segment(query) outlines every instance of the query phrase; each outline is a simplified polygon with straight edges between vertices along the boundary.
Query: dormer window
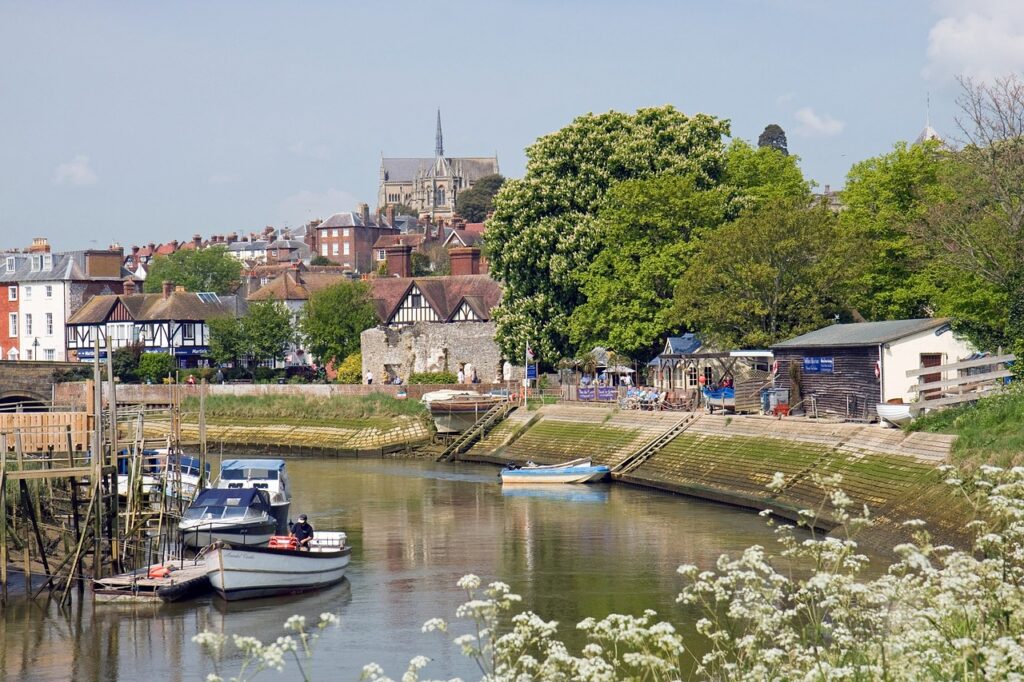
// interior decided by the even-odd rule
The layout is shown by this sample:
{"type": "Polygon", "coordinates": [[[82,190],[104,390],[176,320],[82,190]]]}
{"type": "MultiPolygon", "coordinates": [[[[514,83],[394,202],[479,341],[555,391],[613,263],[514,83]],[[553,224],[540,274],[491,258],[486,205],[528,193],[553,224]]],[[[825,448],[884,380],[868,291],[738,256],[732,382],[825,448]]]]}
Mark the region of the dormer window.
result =
{"type": "Polygon", "coordinates": [[[42,257],[42,270],[48,270],[52,269],[53,265],[53,259],[52,254],[44,254],[42,257]]]}
{"type": "Polygon", "coordinates": [[[9,272],[13,272],[16,267],[16,261],[14,257],[6,257],[6,270],[9,272]]]}

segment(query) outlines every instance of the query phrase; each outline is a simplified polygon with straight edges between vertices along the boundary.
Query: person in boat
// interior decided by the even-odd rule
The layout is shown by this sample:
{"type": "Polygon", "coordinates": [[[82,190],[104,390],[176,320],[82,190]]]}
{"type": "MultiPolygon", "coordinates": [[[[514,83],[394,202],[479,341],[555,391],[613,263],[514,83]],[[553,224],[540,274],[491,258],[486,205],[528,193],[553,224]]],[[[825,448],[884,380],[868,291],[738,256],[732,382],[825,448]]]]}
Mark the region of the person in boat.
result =
{"type": "Polygon", "coordinates": [[[309,549],[309,546],[314,536],[314,528],[308,523],[306,514],[300,514],[297,523],[293,524],[291,532],[291,536],[297,539],[298,549],[309,549]]]}

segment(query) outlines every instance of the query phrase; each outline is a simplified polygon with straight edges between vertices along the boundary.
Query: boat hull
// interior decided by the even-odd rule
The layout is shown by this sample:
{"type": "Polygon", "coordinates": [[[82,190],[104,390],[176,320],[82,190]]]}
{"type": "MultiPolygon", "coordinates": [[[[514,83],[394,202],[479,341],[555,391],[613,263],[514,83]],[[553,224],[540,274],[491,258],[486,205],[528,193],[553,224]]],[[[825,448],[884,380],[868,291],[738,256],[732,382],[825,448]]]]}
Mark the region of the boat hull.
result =
{"type": "Polygon", "coordinates": [[[898,426],[901,426],[909,422],[913,419],[913,415],[908,404],[897,404],[881,403],[876,405],[876,411],[879,417],[885,421],[898,426]]]}
{"type": "Polygon", "coordinates": [[[267,544],[272,536],[276,534],[278,525],[276,519],[271,518],[258,522],[243,524],[200,524],[192,525],[182,523],[179,527],[185,546],[194,549],[205,547],[219,541],[233,545],[242,546],[262,546],[267,544]]]}
{"type": "Polygon", "coordinates": [[[602,480],[610,474],[610,468],[603,465],[597,466],[576,466],[560,468],[534,468],[526,467],[518,469],[505,469],[501,471],[500,476],[503,484],[531,484],[546,483],[551,484],[584,483],[602,480]]]}
{"type": "Polygon", "coordinates": [[[460,433],[470,428],[500,400],[490,397],[474,399],[456,398],[429,402],[428,407],[435,424],[438,433],[460,433]]]}
{"type": "Polygon", "coordinates": [[[229,601],[252,598],[291,594],[321,589],[340,582],[343,578],[351,557],[351,548],[345,547],[330,551],[301,551],[258,548],[219,547],[206,555],[209,581],[215,592],[222,598],[229,601]]]}

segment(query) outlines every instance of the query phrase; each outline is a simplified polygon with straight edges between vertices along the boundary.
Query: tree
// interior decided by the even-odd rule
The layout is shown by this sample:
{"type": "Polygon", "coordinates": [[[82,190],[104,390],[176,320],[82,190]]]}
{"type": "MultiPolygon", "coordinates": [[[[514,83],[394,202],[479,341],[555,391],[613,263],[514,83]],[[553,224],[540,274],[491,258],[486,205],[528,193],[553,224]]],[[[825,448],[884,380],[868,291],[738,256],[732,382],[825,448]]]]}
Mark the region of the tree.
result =
{"type": "Polygon", "coordinates": [[[412,276],[415,277],[427,276],[433,274],[431,259],[428,254],[418,251],[414,251],[410,256],[410,267],[412,276]]]}
{"type": "Polygon", "coordinates": [[[140,359],[144,351],[144,344],[136,342],[119,348],[113,351],[111,359],[113,374],[123,382],[134,382],[138,380],[138,372],[140,359]]]}
{"type": "Polygon", "coordinates": [[[325,266],[338,265],[333,261],[332,261],[325,256],[321,255],[317,255],[310,260],[310,265],[315,266],[325,266]]]}
{"type": "Polygon", "coordinates": [[[491,174],[479,178],[472,187],[459,193],[456,199],[456,213],[469,222],[482,222],[494,206],[494,198],[504,182],[504,177],[498,174],[491,174]]]}
{"type": "Polygon", "coordinates": [[[851,244],[839,238],[835,215],[824,206],[810,206],[797,200],[774,200],[760,210],[748,211],[735,221],[721,227],[705,240],[691,259],[693,263],[680,280],[676,290],[674,311],[679,323],[699,332],[706,341],[724,348],[764,347],[789,337],[820,327],[844,310],[845,283],[848,276],[851,244]]]}
{"type": "Polygon", "coordinates": [[[340,384],[362,384],[362,357],[360,352],[356,352],[351,354],[345,358],[343,362],[338,365],[337,369],[336,382],[340,384]]]}
{"type": "Polygon", "coordinates": [[[418,216],[420,212],[405,203],[399,203],[394,205],[394,213],[397,217],[399,215],[403,215],[418,216]]]}
{"type": "Polygon", "coordinates": [[[798,165],[799,158],[782,153],[770,146],[760,146],[755,149],[745,141],[737,139],[730,144],[726,152],[723,183],[732,188],[736,199],[734,210],[754,207],[769,201],[789,198],[807,200],[811,198],[811,188],[798,165]]]}
{"type": "Polygon", "coordinates": [[[722,136],[729,134],[728,122],[703,114],[689,117],[669,106],[639,110],[633,114],[614,112],[582,115],[564,128],[537,140],[527,151],[526,175],[520,180],[507,180],[495,198],[495,208],[484,240],[492,274],[505,283],[503,303],[495,313],[500,347],[507,357],[516,357],[527,342],[551,361],[569,354],[569,318],[573,309],[584,301],[580,288],[580,274],[589,266],[597,247],[595,221],[606,193],[619,182],[663,175],[688,175],[701,190],[718,184],[724,167],[722,136]]]}
{"type": "Polygon", "coordinates": [[[246,354],[246,347],[243,327],[241,319],[233,316],[214,318],[207,321],[209,332],[209,356],[219,365],[232,364],[237,366],[238,360],[246,354]]]}
{"type": "Polygon", "coordinates": [[[339,362],[360,349],[360,333],[378,323],[375,307],[371,298],[369,288],[364,282],[343,281],[313,294],[307,302],[300,320],[300,329],[309,350],[322,362],[339,362]]]}
{"type": "Polygon", "coordinates": [[[580,276],[580,291],[587,300],[575,309],[570,315],[570,340],[577,349],[587,350],[596,346],[608,347],[643,358],[651,357],[666,335],[676,331],[678,320],[671,315],[673,294],[678,280],[689,264],[695,237],[722,224],[728,211],[729,193],[723,188],[706,191],[698,191],[693,178],[682,176],[661,176],[647,179],[626,181],[612,188],[598,217],[595,233],[601,247],[590,265],[580,276]]]}
{"type": "Polygon", "coordinates": [[[155,383],[159,383],[174,371],[175,365],[174,357],[166,353],[143,353],[139,362],[139,375],[141,379],[155,383]]]}
{"type": "Polygon", "coordinates": [[[283,303],[268,300],[253,303],[241,321],[244,350],[258,362],[280,358],[294,338],[292,314],[283,303]]]}
{"type": "Polygon", "coordinates": [[[772,148],[788,156],[788,145],[786,135],[783,129],[777,124],[773,123],[766,126],[758,139],[758,148],[772,148]]]}
{"type": "Polygon", "coordinates": [[[940,192],[940,170],[946,156],[936,140],[911,146],[899,142],[890,153],[861,161],[850,169],[842,195],[845,209],[839,216],[844,238],[859,244],[860,267],[855,279],[851,300],[855,318],[870,320],[902,319],[928,316],[934,306],[933,259],[936,251],[928,241],[919,238],[919,225],[926,215],[929,204],[940,192]]]}
{"type": "Polygon", "coordinates": [[[1005,296],[1006,308],[997,323],[1003,327],[1005,340],[1020,349],[1024,344],[1024,80],[1010,76],[987,83],[966,79],[961,80],[962,93],[959,102],[962,114],[957,123],[967,142],[947,167],[944,183],[952,191],[931,206],[924,222],[926,234],[944,246],[943,262],[954,271],[968,274],[1005,296]]]}
{"type": "Polygon", "coordinates": [[[225,246],[213,246],[201,249],[181,249],[167,256],[157,256],[151,263],[144,285],[144,292],[149,293],[160,293],[163,281],[171,281],[191,292],[213,292],[219,294],[228,294],[234,291],[240,282],[241,270],[241,263],[230,255],[225,246]]]}

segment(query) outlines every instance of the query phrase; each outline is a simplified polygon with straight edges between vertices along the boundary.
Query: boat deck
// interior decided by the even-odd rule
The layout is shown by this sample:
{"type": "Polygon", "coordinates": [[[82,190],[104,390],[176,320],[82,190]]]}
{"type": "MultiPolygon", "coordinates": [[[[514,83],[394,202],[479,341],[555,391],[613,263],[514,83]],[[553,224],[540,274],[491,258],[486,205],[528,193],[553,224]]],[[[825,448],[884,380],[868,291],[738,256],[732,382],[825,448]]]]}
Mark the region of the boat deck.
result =
{"type": "Polygon", "coordinates": [[[192,559],[175,559],[136,571],[103,578],[93,581],[93,590],[96,602],[146,602],[173,601],[209,591],[210,586],[205,562],[201,560],[197,563],[192,559]],[[163,566],[171,569],[170,576],[159,578],[148,578],[150,569],[163,566]]]}

